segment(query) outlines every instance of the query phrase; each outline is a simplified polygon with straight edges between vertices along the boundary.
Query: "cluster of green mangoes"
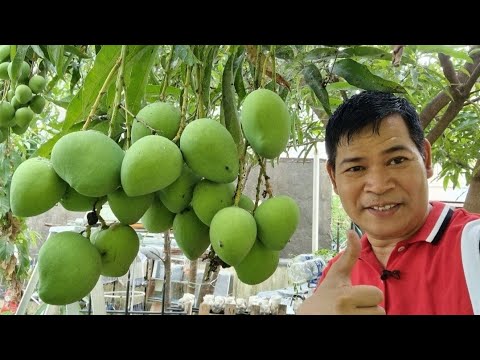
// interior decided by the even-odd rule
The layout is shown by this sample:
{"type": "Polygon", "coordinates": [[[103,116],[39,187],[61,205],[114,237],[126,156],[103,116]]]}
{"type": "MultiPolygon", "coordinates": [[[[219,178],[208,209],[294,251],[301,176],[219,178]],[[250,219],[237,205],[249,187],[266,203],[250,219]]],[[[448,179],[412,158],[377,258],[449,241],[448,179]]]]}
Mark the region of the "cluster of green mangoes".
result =
{"type": "Polygon", "coordinates": [[[23,134],[28,128],[34,118],[35,114],[40,114],[45,107],[46,101],[41,94],[45,88],[46,84],[45,78],[39,75],[31,75],[31,69],[30,64],[26,61],[22,62],[17,79],[13,77],[12,70],[13,62],[10,62],[10,45],[0,45],[0,80],[8,81],[10,85],[4,88],[6,92],[0,101],[0,143],[4,141],[7,137],[9,128],[17,135],[23,134]]]}
{"type": "MultiPolygon", "coordinates": [[[[253,201],[242,194],[238,206],[234,206],[235,184],[239,170],[238,148],[228,130],[218,122],[208,118],[198,119],[189,123],[181,134],[179,146],[172,141],[180,127],[180,111],[170,103],[156,102],[146,106],[139,111],[132,126],[132,145],[125,151],[113,140],[101,132],[92,130],[69,133],[57,141],[52,150],[50,159],[31,158],[19,165],[12,178],[10,197],[11,207],[14,215],[26,217],[41,214],[59,202],[66,210],[81,211],[97,209],[107,201],[113,213],[120,222],[94,233],[89,239],[80,234],[68,232],[55,234],[48,239],[39,252],[39,297],[49,304],[64,304],[80,299],[92,290],[100,275],[120,276],[126,273],[138,250],[139,244],[138,236],[130,225],[141,221],[147,231],[159,233],[173,228],[175,239],[187,258],[194,260],[201,256],[210,245],[225,263],[235,268],[241,281],[250,284],[262,282],[272,275],[278,265],[279,254],[293,234],[299,222],[299,209],[294,200],[287,196],[276,196],[265,201],[254,211],[253,201]]],[[[268,90],[256,90],[247,97],[243,110],[242,124],[247,139],[261,156],[278,156],[285,147],[285,131],[276,131],[289,121],[285,105],[276,94],[268,90]],[[285,111],[278,111],[277,106],[283,106],[285,111]]],[[[92,224],[98,222],[95,215],[92,224]]]]}

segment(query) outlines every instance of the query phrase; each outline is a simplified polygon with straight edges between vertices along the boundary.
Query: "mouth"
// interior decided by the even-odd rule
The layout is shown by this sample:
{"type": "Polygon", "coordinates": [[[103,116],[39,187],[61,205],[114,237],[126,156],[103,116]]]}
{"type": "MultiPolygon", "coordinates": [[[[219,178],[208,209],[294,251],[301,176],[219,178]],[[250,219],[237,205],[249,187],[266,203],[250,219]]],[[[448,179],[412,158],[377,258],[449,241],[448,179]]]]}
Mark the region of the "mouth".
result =
{"type": "Polygon", "coordinates": [[[400,204],[398,203],[384,203],[382,204],[377,204],[366,207],[365,209],[376,214],[379,214],[386,215],[394,213],[399,208],[400,204]]]}
{"type": "Polygon", "coordinates": [[[371,206],[368,208],[378,211],[387,211],[399,205],[395,203],[391,203],[393,204],[377,205],[371,206]]]}

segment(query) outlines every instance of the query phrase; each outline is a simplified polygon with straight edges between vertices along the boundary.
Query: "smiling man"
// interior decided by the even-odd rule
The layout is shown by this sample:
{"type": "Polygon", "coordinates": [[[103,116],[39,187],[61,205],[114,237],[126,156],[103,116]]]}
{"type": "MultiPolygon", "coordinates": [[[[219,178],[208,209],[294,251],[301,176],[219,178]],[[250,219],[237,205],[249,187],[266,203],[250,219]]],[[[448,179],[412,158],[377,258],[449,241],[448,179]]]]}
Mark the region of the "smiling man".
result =
{"type": "Polygon", "coordinates": [[[354,231],[349,231],[347,249],[331,260],[323,273],[316,290],[298,309],[297,314],[480,314],[480,215],[470,213],[462,209],[455,210],[440,202],[428,202],[428,179],[433,175],[430,143],[426,140],[416,111],[406,100],[389,93],[366,91],[350,98],[340,106],[330,119],[326,129],[327,169],[335,191],[340,197],[343,207],[354,223],[362,229],[363,235],[360,240],[354,231]]]}

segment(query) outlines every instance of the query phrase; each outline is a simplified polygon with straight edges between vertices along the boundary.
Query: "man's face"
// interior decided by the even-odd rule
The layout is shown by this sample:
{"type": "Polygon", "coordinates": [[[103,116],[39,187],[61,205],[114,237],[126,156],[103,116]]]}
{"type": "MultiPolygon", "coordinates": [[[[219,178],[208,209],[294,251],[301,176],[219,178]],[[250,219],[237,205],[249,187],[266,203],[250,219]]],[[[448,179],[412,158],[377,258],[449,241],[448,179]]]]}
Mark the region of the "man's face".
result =
{"type": "Polygon", "coordinates": [[[344,209],[351,218],[363,231],[367,233],[370,240],[391,240],[398,241],[408,238],[421,227],[427,215],[428,203],[428,185],[427,178],[432,176],[430,144],[426,140],[424,160],[409,135],[408,129],[400,115],[393,114],[382,120],[379,130],[379,134],[373,133],[371,127],[366,128],[352,138],[348,145],[344,139],[338,144],[335,170],[327,164],[327,170],[334,186],[334,190],[340,197],[344,209]]]}

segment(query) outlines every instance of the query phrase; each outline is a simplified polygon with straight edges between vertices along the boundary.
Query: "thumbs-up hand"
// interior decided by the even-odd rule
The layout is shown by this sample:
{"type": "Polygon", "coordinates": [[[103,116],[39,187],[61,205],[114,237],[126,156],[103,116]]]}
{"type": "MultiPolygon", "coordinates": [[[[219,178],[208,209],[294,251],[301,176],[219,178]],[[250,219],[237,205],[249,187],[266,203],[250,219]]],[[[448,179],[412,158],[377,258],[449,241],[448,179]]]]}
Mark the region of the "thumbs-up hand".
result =
{"type": "Polygon", "coordinates": [[[355,231],[349,230],[347,234],[347,246],[344,252],[337,261],[333,264],[325,277],[314,293],[302,303],[296,314],[306,315],[350,314],[348,315],[361,314],[380,315],[385,314],[385,310],[378,305],[383,301],[383,294],[381,290],[375,286],[365,285],[358,285],[352,286],[350,276],[353,268],[360,254],[361,248],[360,240],[355,231]]]}

